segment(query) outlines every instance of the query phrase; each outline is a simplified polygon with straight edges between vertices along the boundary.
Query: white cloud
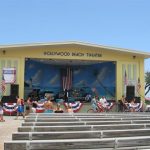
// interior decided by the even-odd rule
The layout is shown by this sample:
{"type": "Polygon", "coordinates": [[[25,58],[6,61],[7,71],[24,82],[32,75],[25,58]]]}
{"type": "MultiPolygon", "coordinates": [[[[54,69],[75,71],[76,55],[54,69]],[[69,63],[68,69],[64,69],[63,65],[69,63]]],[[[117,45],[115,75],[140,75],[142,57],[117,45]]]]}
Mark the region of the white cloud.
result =
{"type": "Polygon", "coordinates": [[[81,71],[81,69],[77,69],[76,70],[75,69],[73,73],[75,74],[73,75],[78,75],[81,71]]]}
{"type": "Polygon", "coordinates": [[[91,84],[94,88],[95,87],[99,86],[99,82],[96,80],[91,84]]]}
{"type": "Polygon", "coordinates": [[[109,72],[108,68],[107,67],[103,67],[105,68],[102,68],[101,72],[100,70],[97,76],[97,78],[100,82],[101,81],[105,79],[105,76],[106,78],[109,72]]]}
{"type": "Polygon", "coordinates": [[[33,69],[35,67],[34,64],[30,64],[29,67],[29,69],[33,69]]]}
{"type": "Polygon", "coordinates": [[[51,85],[55,84],[59,79],[59,77],[57,73],[49,82],[51,85]]]}
{"type": "Polygon", "coordinates": [[[78,84],[77,82],[75,86],[86,86],[87,84],[88,83],[84,80],[79,81],[78,84]]]}
{"type": "Polygon", "coordinates": [[[34,83],[38,84],[42,78],[43,73],[42,70],[38,70],[36,74],[35,72],[35,74],[32,78],[33,85],[34,83]]]}
{"type": "Polygon", "coordinates": [[[32,82],[29,80],[25,80],[26,83],[29,84],[32,82]]]}

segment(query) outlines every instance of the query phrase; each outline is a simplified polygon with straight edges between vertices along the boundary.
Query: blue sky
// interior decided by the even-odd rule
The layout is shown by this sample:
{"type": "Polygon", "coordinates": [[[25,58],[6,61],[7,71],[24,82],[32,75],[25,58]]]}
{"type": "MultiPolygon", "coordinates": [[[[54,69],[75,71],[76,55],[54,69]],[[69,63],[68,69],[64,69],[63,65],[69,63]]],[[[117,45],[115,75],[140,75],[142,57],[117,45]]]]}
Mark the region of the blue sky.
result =
{"type": "MultiPolygon", "coordinates": [[[[148,52],[150,52],[150,0],[0,0],[0,45],[21,43],[52,42],[75,41],[81,41],[96,44],[126,48],[148,52]]],[[[150,71],[150,65],[147,64],[150,63],[150,59],[145,61],[145,71],[150,71]]]]}

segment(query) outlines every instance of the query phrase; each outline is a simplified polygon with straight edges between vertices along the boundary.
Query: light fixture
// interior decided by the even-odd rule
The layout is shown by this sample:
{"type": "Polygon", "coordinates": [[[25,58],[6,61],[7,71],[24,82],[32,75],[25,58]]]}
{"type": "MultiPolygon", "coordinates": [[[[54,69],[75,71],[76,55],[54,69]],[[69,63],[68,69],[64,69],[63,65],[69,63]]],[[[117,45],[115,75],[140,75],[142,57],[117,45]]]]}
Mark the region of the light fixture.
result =
{"type": "Polygon", "coordinates": [[[4,56],[6,53],[6,51],[4,50],[2,52],[4,56]]]}
{"type": "Polygon", "coordinates": [[[133,58],[134,59],[137,57],[134,55],[133,58]]]}

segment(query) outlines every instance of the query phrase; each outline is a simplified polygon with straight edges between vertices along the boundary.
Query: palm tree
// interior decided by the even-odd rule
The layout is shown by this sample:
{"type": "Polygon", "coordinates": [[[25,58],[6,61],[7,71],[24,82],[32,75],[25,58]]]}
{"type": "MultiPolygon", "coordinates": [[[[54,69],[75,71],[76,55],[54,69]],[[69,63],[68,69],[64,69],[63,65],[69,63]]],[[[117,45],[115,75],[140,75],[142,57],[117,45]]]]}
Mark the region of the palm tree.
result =
{"type": "Polygon", "coordinates": [[[146,72],[145,75],[145,83],[146,81],[145,90],[146,90],[145,95],[147,95],[150,91],[150,72],[146,72]]]}

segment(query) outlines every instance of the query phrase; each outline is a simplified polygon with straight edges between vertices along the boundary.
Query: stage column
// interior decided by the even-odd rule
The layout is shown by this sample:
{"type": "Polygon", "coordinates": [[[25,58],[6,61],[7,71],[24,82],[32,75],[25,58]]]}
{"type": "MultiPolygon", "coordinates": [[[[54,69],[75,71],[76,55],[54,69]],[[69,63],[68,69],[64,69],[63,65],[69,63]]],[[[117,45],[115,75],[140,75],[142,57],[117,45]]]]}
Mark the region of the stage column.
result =
{"type": "Polygon", "coordinates": [[[20,60],[19,71],[19,75],[18,76],[19,80],[18,78],[19,82],[19,96],[22,98],[24,98],[24,79],[25,65],[25,58],[21,58],[20,60]]]}
{"type": "Polygon", "coordinates": [[[116,99],[119,100],[121,98],[122,94],[122,65],[121,61],[117,61],[116,64],[116,99]]]}
{"type": "Polygon", "coordinates": [[[139,94],[142,96],[140,96],[142,101],[144,102],[145,98],[145,79],[144,74],[145,76],[144,71],[144,62],[142,58],[139,62],[139,72],[140,84],[141,88],[140,86],[139,94]]]}

